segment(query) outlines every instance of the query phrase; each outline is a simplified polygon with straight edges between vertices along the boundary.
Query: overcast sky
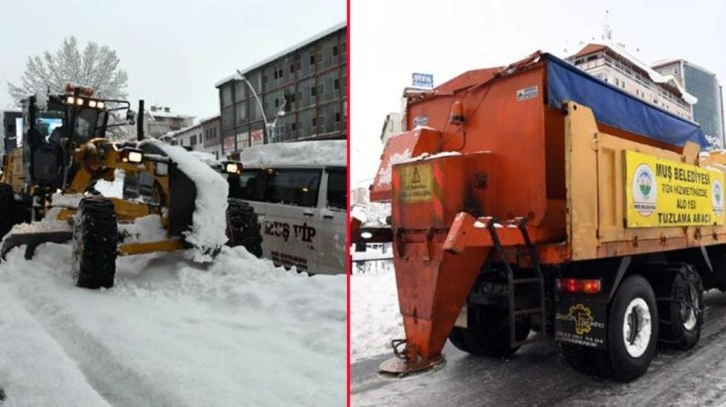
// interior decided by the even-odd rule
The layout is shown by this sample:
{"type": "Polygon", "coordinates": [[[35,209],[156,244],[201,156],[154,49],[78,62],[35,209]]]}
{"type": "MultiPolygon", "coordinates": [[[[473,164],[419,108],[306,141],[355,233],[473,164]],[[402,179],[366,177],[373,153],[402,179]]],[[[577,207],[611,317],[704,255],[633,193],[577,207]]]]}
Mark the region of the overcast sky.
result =
{"type": "Polygon", "coordinates": [[[601,34],[605,18],[605,10],[609,9],[613,40],[626,44],[626,49],[648,63],[667,58],[684,58],[717,74],[722,85],[726,85],[726,30],[726,2],[688,2],[684,0],[660,0],[656,2],[632,0],[605,1],[477,0],[351,0],[351,114],[351,186],[367,186],[377,170],[382,149],[380,134],[386,113],[400,111],[402,88],[411,84],[411,73],[418,72],[434,74],[434,85],[440,84],[466,70],[509,64],[541,48],[561,57],[579,51],[579,44],[601,34]]]}
{"type": "Polygon", "coordinates": [[[252,65],[345,20],[346,16],[346,0],[282,0],[270,1],[248,0],[219,0],[197,1],[159,0],[88,1],[64,0],[3,1],[0,32],[0,109],[12,102],[7,92],[7,81],[18,83],[28,56],[59,49],[65,36],[76,35],[82,48],[88,40],[113,48],[120,59],[120,68],[129,73],[128,92],[133,106],[140,97],[148,104],[168,106],[175,112],[201,117],[211,116],[219,113],[218,95],[213,84],[236,71],[252,65]]]}

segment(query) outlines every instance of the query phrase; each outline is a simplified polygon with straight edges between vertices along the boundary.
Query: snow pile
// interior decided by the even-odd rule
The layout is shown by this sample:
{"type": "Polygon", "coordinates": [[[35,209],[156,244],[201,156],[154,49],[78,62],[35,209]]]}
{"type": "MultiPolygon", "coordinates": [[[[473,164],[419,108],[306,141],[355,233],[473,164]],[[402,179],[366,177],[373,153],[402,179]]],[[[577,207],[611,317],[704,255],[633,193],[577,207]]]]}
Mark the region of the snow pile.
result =
{"type": "Polygon", "coordinates": [[[125,172],[121,170],[116,170],[114,174],[114,181],[110,182],[102,179],[96,182],[95,189],[101,193],[104,197],[108,197],[123,198],[123,188],[125,176],[125,172]]]}
{"type": "Polygon", "coordinates": [[[130,224],[119,224],[119,232],[124,237],[123,242],[126,243],[131,243],[154,242],[168,239],[167,233],[161,224],[161,219],[159,215],[148,215],[134,220],[134,223],[130,224]]]}
{"type": "Polygon", "coordinates": [[[350,307],[351,341],[351,354],[352,362],[378,355],[391,353],[391,340],[404,338],[403,322],[399,309],[394,269],[392,262],[386,262],[386,266],[381,271],[362,274],[352,274],[351,279],[351,303],[350,307]]]}
{"type": "Polygon", "coordinates": [[[11,252],[0,268],[0,325],[0,385],[8,397],[3,407],[37,405],[101,406],[105,405],[206,406],[266,405],[295,406],[341,406],[346,400],[346,347],[345,276],[305,276],[274,267],[270,261],[257,259],[242,248],[224,247],[213,263],[206,267],[185,261],[182,253],[153,254],[119,258],[115,288],[97,291],[76,288],[70,272],[71,245],[46,244],[38,248],[34,261],[25,261],[19,248],[11,252]]]}
{"type": "Polygon", "coordinates": [[[320,140],[318,141],[311,141],[267,144],[246,148],[241,152],[240,159],[244,167],[262,167],[272,165],[334,165],[347,166],[346,140],[320,140]]]}
{"type": "Polygon", "coordinates": [[[82,199],[85,197],[83,194],[70,194],[54,193],[51,198],[51,205],[55,207],[78,208],[82,199]]]}
{"type": "Polygon", "coordinates": [[[353,206],[353,215],[360,220],[364,226],[387,226],[386,218],[391,215],[391,205],[388,203],[370,202],[365,204],[357,204],[353,206]]]}
{"type": "Polygon", "coordinates": [[[3,237],[2,242],[10,236],[16,234],[34,233],[51,232],[72,231],[72,229],[68,221],[63,221],[57,220],[57,216],[61,209],[59,208],[52,208],[48,210],[45,218],[40,221],[29,223],[22,223],[14,225],[8,233],[3,237]]]}
{"type": "Polygon", "coordinates": [[[368,218],[365,212],[365,211],[361,205],[354,205],[351,212],[350,216],[353,218],[358,219],[363,225],[366,221],[367,223],[368,218]]]}
{"type": "Polygon", "coordinates": [[[198,262],[205,262],[213,260],[207,252],[210,248],[220,247],[226,243],[228,239],[226,235],[226,216],[228,189],[228,184],[225,178],[202,161],[179,146],[172,146],[156,140],[151,141],[166,153],[172,161],[178,165],[179,169],[192,179],[198,189],[195,203],[196,207],[193,217],[192,230],[186,234],[186,241],[195,246],[190,252],[191,259],[198,262]]]}

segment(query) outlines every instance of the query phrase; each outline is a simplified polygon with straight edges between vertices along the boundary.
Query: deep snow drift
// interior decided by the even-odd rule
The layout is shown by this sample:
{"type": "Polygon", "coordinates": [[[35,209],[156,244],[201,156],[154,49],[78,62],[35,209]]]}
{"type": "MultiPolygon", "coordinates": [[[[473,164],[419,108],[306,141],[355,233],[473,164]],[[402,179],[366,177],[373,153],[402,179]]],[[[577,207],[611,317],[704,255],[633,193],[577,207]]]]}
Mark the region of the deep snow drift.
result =
{"type": "Polygon", "coordinates": [[[346,372],[345,276],[307,276],[276,268],[268,261],[255,258],[241,248],[224,248],[214,262],[203,267],[186,261],[180,252],[119,258],[115,288],[95,291],[76,288],[70,272],[71,245],[48,244],[39,246],[33,261],[24,261],[22,248],[14,249],[0,268],[0,386],[6,394],[5,406],[139,406],[204,406],[283,405],[338,406],[345,404],[346,372]]]}
{"type": "Polygon", "coordinates": [[[377,261],[367,263],[365,273],[354,273],[351,277],[351,310],[350,314],[351,322],[351,357],[353,362],[369,357],[387,353],[392,353],[391,340],[404,338],[403,321],[400,313],[393,265],[391,261],[377,261]]]}

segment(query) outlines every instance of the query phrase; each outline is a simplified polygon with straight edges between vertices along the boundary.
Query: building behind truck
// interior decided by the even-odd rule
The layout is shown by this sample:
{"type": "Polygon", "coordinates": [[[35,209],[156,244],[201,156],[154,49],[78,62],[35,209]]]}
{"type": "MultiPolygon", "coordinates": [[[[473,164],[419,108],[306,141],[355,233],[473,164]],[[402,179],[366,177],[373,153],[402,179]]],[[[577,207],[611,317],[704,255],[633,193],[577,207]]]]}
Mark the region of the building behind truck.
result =
{"type": "Polygon", "coordinates": [[[715,74],[691,62],[681,59],[674,59],[655,63],[652,68],[663,75],[672,75],[690,93],[697,97],[698,101],[693,107],[693,120],[700,124],[705,133],[715,148],[722,148],[726,145],[725,140],[722,88],[715,74]]]}
{"type": "Polygon", "coordinates": [[[241,71],[244,79],[236,72],[214,84],[219,91],[222,139],[224,154],[236,156],[246,148],[263,144],[302,140],[345,139],[347,118],[347,23],[340,23],[241,71]],[[260,105],[269,124],[273,123],[280,112],[285,113],[278,117],[273,135],[266,127],[260,105]]]}
{"type": "Polygon", "coordinates": [[[673,78],[662,75],[651,68],[626,51],[619,45],[610,41],[600,43],[591,43],[587,45],[574,55],[565,59],[588,73],[623,90],[648,103],[670,112],[688,120],[693,120],[692,105],[696,103],[696,99],[686,91],[684,87],[673,78]]]}

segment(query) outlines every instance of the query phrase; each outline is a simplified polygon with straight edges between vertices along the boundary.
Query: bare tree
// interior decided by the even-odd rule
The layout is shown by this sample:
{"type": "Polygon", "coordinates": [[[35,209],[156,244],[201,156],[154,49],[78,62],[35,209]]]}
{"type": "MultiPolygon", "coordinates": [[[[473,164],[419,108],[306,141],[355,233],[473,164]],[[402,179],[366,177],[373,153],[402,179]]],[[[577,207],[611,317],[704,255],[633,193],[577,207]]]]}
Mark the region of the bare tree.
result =
{"type": "Polygon", "coordinates": [[[70,83],[80,85],[89,86],[95,90],[95,95],[102,98],[115,98],[122,99],[126,98],[127,73],[117,68],[120,61],[115,51],[106,46],[100,46],[94,42],[88,42],[83,51],[79,51],[76,37],[64,38],[61,48],[53,54],[47,51],[41,56],[36,55],[28,58],[25,71],[21,77],[21,85],[8,84],[8,90],[13,99],[17,102],[31,94],[48,90],[52,93],[62,93],[66,84],[70,83]]]}

